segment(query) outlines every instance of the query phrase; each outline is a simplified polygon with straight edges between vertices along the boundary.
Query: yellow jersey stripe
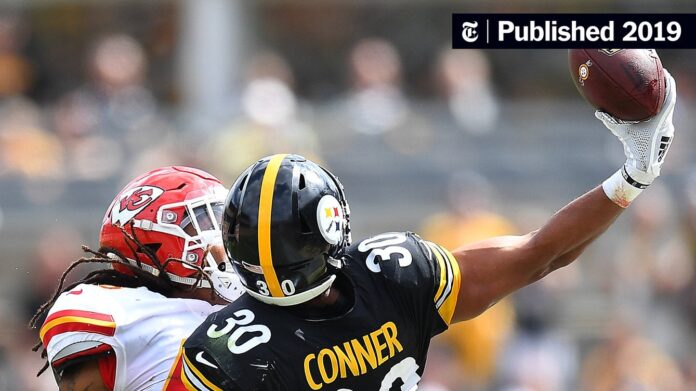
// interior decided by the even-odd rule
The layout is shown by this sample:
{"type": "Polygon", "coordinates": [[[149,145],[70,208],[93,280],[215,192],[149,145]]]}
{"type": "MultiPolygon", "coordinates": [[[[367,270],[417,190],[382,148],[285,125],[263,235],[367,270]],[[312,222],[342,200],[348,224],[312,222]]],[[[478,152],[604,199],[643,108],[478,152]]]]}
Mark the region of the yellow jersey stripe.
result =
{"type": "Polygon", "coordinates": [[[436,244],[429,242],[426,243],[430,248],[436,259],[439,265],[440,273],[440,280],[437,291],[434,297],[434,302],[438,302],[443,292],[446,285],[447,279],[445,262],[442,257],[441,253],[435,248],[436,244]]]}
{"type": "Polygon", "coordinates": [[[453,273],[451,265],[448,258],[444,251],[446,251],[440,246],[434,243],[434,248],[438,254],[442,257],[445,268],[446,275],[443,294],[436,300],[436,307],[439,309],[442,305],[444,301],[449,295],[451,293],[453,280],[453,273]]]}
{"type": "Polygon", "coordinates": [[[188,379],[183,365],[182,364],[181,371],[181,379],[183,384],[187,391],[198,391],[191,383],[188,379]]]}
{"type": "Polygon", "coordinates": [[[442,249],[445,253],[448,259],[448,263],[451,265],[453,277],[451,292],[442,304],[438,311],[445,322],[449,325],[451,322],[456,307],[461,281],[461,276],[458,263],[455,257],[447,249],[442,249]]]}
{"type": "Polygon", "coordinates": [[[263,274],[270,292],[273,297],[284,297],[284,295],[277,277],[273,264],[271,250],[271,220],[273,197],[276,179],[281,163],[288,154],[279,154],[272,156],[266,167],[262,181],[261,188],[258,219],[258,243],[260,262],[263,274]]]}
{"type": "MultiPolygon", "coordinates": [[[[216,391],[223,391],[222,389],[216,386],[205,377],[198,369],[193,366],[186,355],[183,355],[184,361],[184,365],[195,375],[197,380],[198,380],[211,390],[216,391]]],[[[185,372],[182,365],[182,374],[184,374],[181,379],[186,379],[184,383],[188,383],[187,387],[189,386],[193,387],[185,376],[185,372]]],[[[194,390],[196,388],[190,388],[194,390]]]]}
{"type": "Polygon", "coordinates": [[[72,322],[88,324],[105,327],[113,328],[117,327],[115,322],[94,319],[90,318],[75,316],[66,316],[57,318],[43,325],[40,331],[40,337],[42,341],[47,332],[54,327],[63,324],[72,322]]]}

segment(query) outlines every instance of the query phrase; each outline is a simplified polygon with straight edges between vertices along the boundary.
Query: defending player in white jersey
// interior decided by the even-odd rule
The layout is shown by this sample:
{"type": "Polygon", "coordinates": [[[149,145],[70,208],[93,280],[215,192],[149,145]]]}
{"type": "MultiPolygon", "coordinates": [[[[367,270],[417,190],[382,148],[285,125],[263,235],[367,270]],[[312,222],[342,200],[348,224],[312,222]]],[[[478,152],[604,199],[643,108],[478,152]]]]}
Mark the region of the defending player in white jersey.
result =
{"type": "Polygon", "coordinates": [[[43,355],[49,360],[39,374],[49,366],[53,369],[60,390],[98,390],[121,391],[160,390],[164,388],[182,342],[209,314],[221,308],[217,305],[236,299],[242,292],[238,278],[229,267],[221,245],[220,222],[226,190],[216,178],[206,172],[186,167],[165,167],[147,173],[131,181],[116,197],[105,215],[100,233],[100,250],[83,249],[92,256],[76,261],[64,272],[55,295],[39,309],[31,321],[32,328],[47,314],[40,331],[41,342],[34,349],[44,346],[43,355]],[[92,272],[76,283],[63,287],[66,275],[77,266],[85,263],[98,263],[110,266],[92,272]]]}

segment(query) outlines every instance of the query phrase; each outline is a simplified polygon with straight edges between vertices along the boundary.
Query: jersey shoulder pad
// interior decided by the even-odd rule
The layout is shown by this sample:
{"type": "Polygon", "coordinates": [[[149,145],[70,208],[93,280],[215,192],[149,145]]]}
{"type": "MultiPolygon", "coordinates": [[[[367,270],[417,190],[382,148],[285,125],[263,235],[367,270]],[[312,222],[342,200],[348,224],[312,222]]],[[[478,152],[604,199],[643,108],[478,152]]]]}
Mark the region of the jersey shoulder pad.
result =
{"type": "Polygon", "coordinates": [[[410,232],[390,232],[371,237],[348,249],[347,255],[354,262],[363,263],[369,271],[380,276],[391,288],[400,290],[406,295],[415,295],[414,300],[422,299],[434,305],[443,321],[449,326],[455,307],[461,279],[458,264],[454,257],[448,250],[437,244],[424,240],[414,233],[410,232]]]}
{"type": "Polygon", "coordinates": [[[49,362],[53,363],[74,355],[84,355],[90,352],[97,353],[104,349],[101,345],[113,345],[117,324],[113,301],[106,301],[99,287],[85,284],[81,284],[70,291],[61,294],[49,312],[47,317],[40,329],[40,338],[47,351],[49,362]]]}
{"type": "Polygon", "coordinates": [[[423,240],[415,234],[410,232],[387,232],[364,239],[356,245],[351,246],[347,251],[347,255],[353,263],[358,262],[361,267],[366,267],[372,274],[395,285],[401,285],[406,288],[412,288],[416,286],[422,289],[428,284],[432,285],[435,263],[433,262],[434,256],[433,250],[429,243],[423,240]]]}

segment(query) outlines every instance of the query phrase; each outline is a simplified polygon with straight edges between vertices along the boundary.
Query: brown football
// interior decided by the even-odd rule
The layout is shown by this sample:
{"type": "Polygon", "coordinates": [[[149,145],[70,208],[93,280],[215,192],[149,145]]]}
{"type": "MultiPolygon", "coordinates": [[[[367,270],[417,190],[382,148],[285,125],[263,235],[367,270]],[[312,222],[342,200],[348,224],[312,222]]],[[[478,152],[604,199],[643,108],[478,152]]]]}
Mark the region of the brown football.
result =
{"type": "Polygon", "coordinates": [[[571,75],[577,88],[581,94],[591,105],[600,110],[604,111],[621,120],[636,121],[648,119],[658,113],[666,95],[664,72],[660,59],[655,51],[651,49],[570,49],[569,54],[569,63],[571,75]]]}

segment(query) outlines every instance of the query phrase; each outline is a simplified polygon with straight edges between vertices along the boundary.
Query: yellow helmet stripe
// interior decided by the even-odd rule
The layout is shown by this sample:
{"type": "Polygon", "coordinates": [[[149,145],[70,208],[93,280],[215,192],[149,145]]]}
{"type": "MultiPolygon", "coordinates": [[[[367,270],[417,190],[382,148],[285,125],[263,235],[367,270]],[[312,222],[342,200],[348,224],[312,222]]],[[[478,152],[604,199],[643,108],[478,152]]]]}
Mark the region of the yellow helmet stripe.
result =
{"type": "Polygon", "coordinates": [[[271,218],[274,190],[277,176],[281,163],[288,154],[278,154],[272,156],[266,167],[262,181],[259,206],[258,223],[258,245],[261,268],[269,290],[273,297],[285,297],[279,283],[272,261],[271,244],[271,218]]]}

